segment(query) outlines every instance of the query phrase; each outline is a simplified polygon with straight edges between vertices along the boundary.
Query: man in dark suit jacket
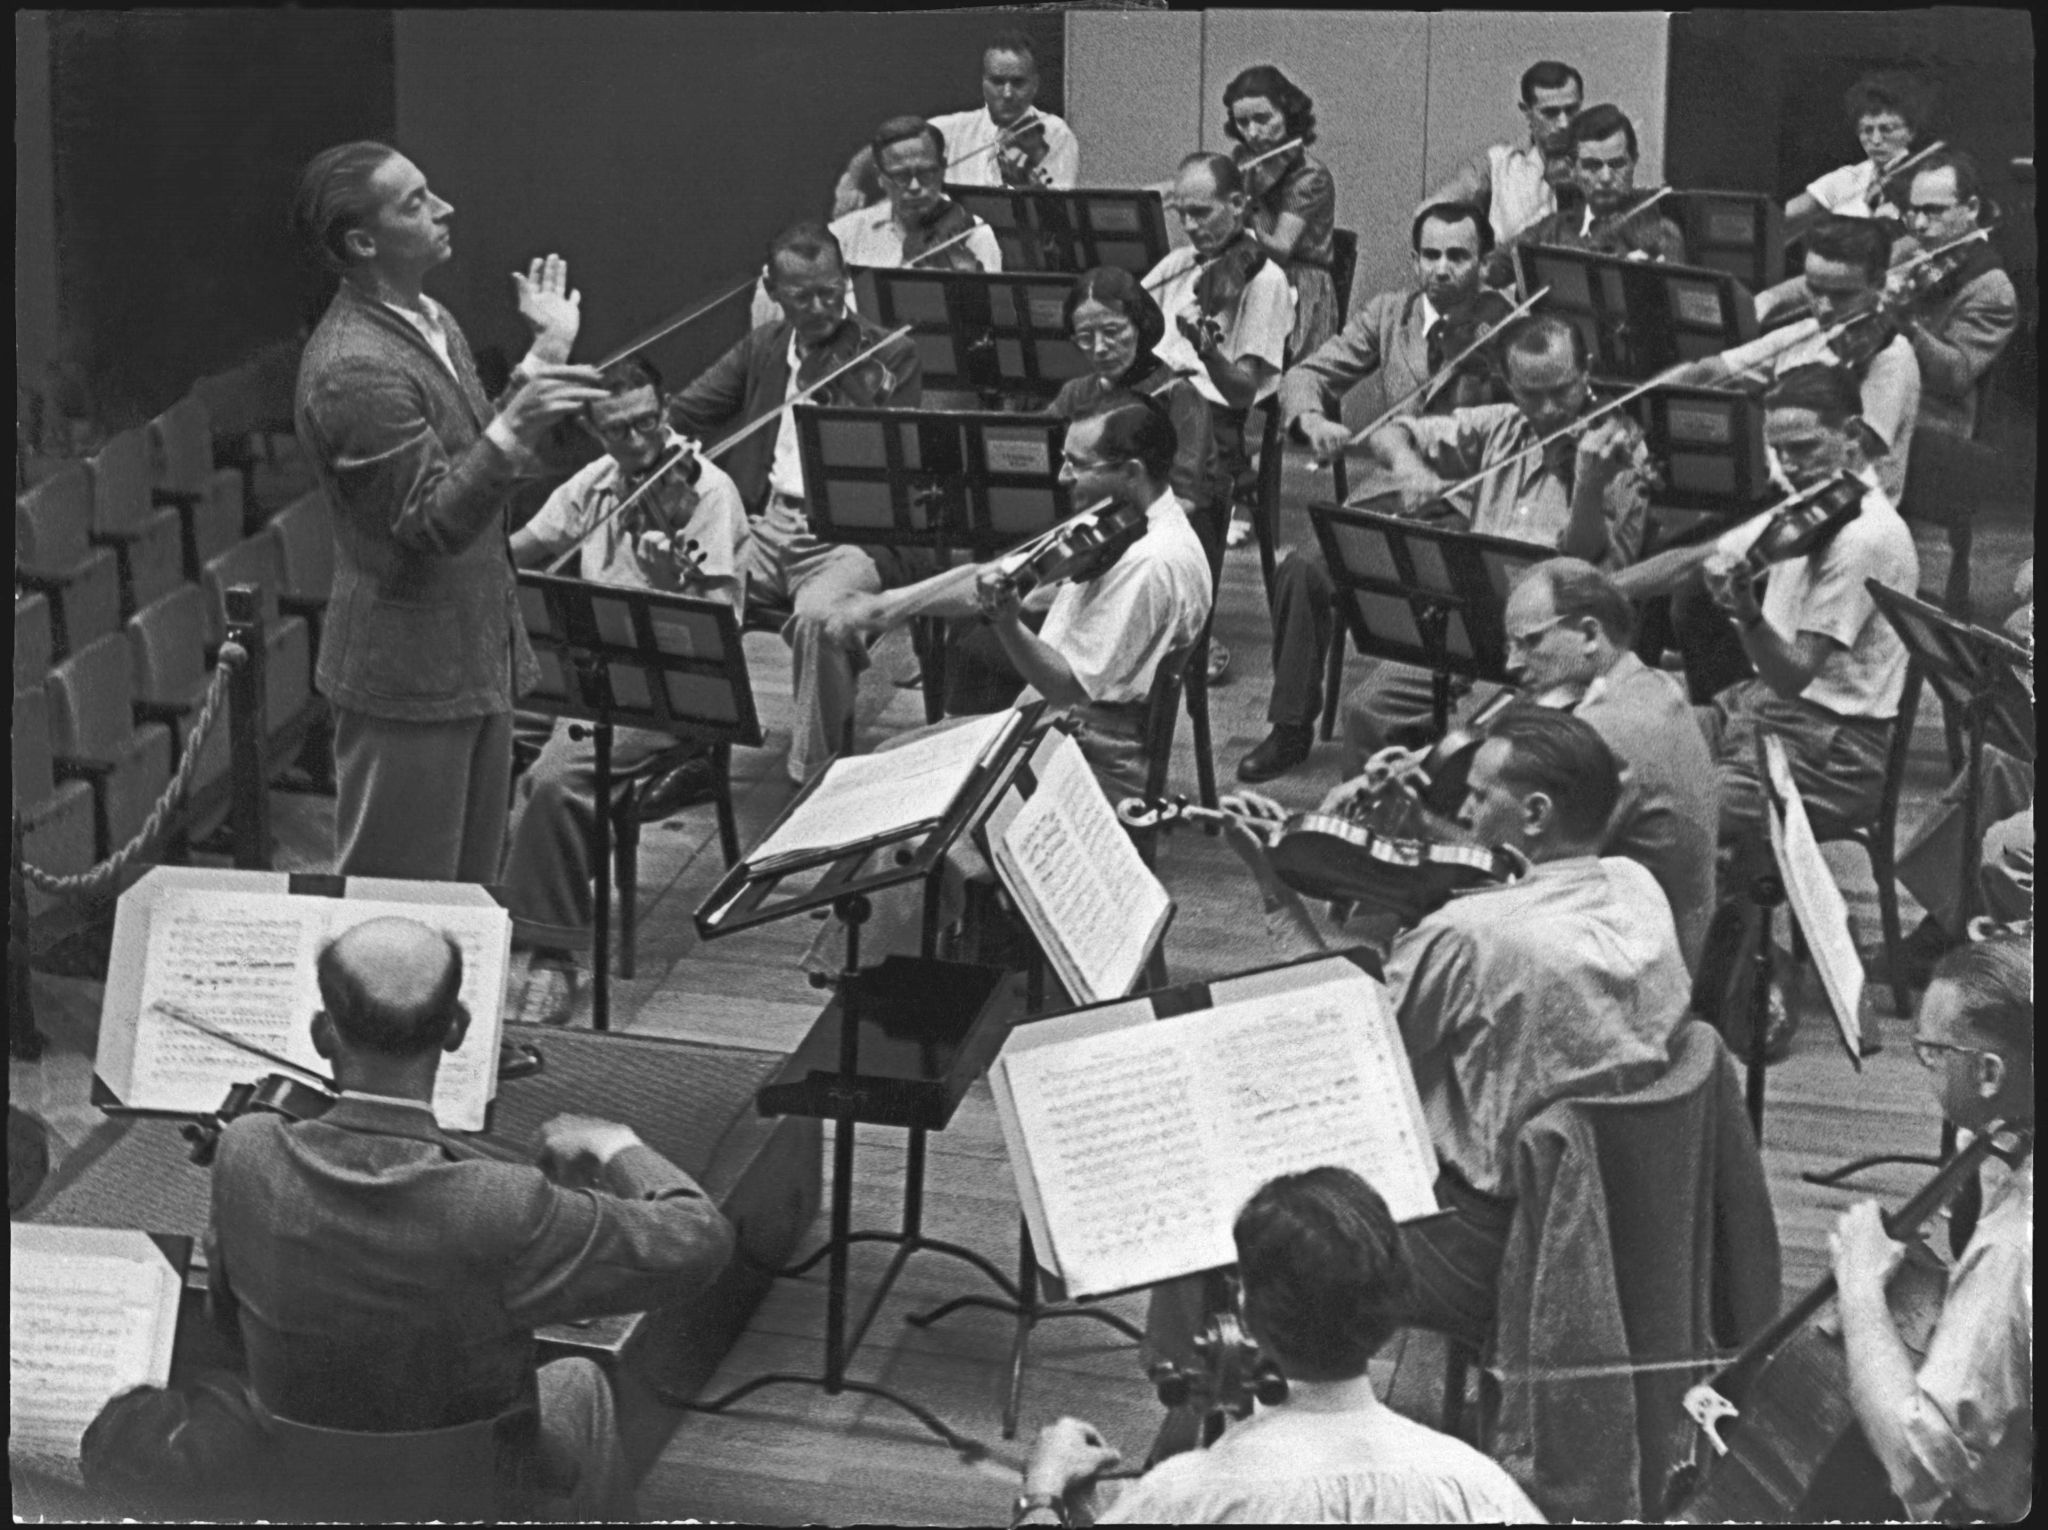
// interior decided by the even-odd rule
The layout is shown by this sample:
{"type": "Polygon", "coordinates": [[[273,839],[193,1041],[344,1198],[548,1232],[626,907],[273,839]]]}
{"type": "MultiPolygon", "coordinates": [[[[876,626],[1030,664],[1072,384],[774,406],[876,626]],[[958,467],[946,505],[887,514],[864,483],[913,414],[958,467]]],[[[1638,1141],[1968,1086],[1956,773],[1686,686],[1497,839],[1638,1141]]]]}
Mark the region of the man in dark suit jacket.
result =
{"type": "Polygon", "coordinates": [[[691,1177],[644,1145],[630,1127],[579,1116],[558,1116],[542,1127],[542,1169],[480,1157],[437,1129],[430,1105],[440,1053],[458,1048],[470,1019],[460,1002],[461,952],[443,936],[410,919],[381,918],[350,929],[319,955],[321,1010],[312,1021],[314,1045],[332,1064],[341,1097],[324,1116],[296,1123],[266,1112],[241,1116],[221,1135],[207,1246],[216,1302],[239,1319],[257,1411],[315,1427],[365,1432],[419,1431],[499,1418],[502,1476],[574,1483],[570,1517],[614,1516],[631,1508],[605,1377],[586,1359],[534,1367],[534,1327],[651,1307],[711,1283],[733,1252],[732,1228],[691,1177]]]}
{"type": "Polygon", "coordinates": [[[505,519],[506,496],[547,426],[603,395],[590,368],[564,366],[580,312],[560,260],[551,256],[514,280],[535,341],[496,412],[484,394],[469,347],[451,315],[420,289],[425,275],[450,257],[449,204],[434,195],[417,166],[384,144],[342,144],[313,158],[301,178],[293,219],[309,247],[343,279],[305,350],[297,383],[296,424],[334,513],[338,557],[315,680],[336,711],[337,856],[343,874],[483,882],[495,877],[507,825],[513,698],[539,677],[516,606],[505,519]]]}
{"type": "MultiPolygon", "coordinates": [[[[847,309],[848,280],[837,240],[821,223],[799,223],[774,238],[768,252],[769,291],[783,312],[778,321],[756,327],[670,402],[671,417],[679,428],[695,437],[738,428],[780,409],[780,421],[757,430],[722,460],[747,505],[752,533],[746,553],[745,574],[750,603],[791,612],[782,633],[791,646],[795,713],[788,771],[801,785],[843,747],[854,716],[859,673],[869,662],[861,636],[828,621],[852,596],[873,595],[917,573],[892,551],[824,541],[811,528],[790,399],[878,344],[887,332],[847,309]]],[[[873,354],[812,397],[818,403],[915,409],[921,398],[921,364],[907,336],[873,354]]]]}

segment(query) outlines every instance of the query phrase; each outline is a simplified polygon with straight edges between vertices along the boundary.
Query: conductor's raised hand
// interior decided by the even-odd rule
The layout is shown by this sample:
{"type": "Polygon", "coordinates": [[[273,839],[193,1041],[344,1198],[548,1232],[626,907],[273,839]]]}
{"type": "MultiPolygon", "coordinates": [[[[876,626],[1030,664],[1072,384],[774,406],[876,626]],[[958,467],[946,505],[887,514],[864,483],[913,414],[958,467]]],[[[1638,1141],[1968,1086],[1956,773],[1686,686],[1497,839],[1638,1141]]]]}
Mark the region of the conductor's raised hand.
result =
{"type": "Polygon", "coordinates": [[[566,361],[580,328],[580,293],[569,288],[565,261],[557,254],[534,258],[526,273],[512,272],[519,311],[533,332],[532,358],[553,364],[566,361]]]}
{"type": "Polygon", "coordinates": [[[604,399],[608,396],[599,383],[599,371],[587,365],[530,364],[522,373],[523,380],[500,409],[500,415],[518,439],[530,445],[552,425],[590,403],[604,399]]]}

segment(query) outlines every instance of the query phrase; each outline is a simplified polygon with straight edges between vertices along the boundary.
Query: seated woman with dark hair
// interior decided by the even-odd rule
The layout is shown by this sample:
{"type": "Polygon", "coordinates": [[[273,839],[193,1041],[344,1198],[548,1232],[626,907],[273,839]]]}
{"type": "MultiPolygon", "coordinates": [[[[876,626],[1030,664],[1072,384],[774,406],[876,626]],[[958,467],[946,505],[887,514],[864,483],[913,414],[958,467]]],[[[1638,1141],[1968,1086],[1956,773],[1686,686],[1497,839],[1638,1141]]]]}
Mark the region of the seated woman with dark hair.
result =
{"type": "Polygon", "coordinates": [[[1909,187],[1896,179],[1884,184],[1881,177],[1911,154],[1933,115],[1933,91],[1918,77],[1900,70],[1870,72],[1859,78],[1843,96],[1844,110],[1866,158],[1840,167],[1814,180],[1788,202],[1784,215],[1784,236],[1788,241],[1801,235],[1825,214],[1864,218],[1883,217],[1900,222],[1909,187]]]}
{"type": "MultiPolygon", "coordinates": [[[[1213,1447],[1171,1458],[1152,1469],[1100,1517],[1102,1523],[1407,1523],[1542,1522],[1542,1515],[1500,1467],[1467,1445],[1395,1414],[1375,1397],[1367,1364],[1392,1332],[1410,1281],[1399,1230],[1379,1193],[1349,1169],[1322,1167],[1274,1179],[1254,1194],[1234,1225],[1245,1328],[1288,1380],[1288,1399],[1229,1429],[1213,1447]]],[[[1088,1522],[1096,1477],[1120,1458],[1090,1426],[1068,1417],[1044,1429],[1032,1452],[1013,1523],[1049,1523],[1088,1522]]]]}

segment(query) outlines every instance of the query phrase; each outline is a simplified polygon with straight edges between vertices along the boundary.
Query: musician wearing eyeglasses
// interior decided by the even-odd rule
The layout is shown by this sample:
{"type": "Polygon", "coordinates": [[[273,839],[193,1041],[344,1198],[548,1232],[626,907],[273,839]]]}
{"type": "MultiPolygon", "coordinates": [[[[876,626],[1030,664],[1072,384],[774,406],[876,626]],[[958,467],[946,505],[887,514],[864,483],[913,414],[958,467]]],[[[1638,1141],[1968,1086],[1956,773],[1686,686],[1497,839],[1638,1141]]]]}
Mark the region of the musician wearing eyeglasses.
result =
{"type": "Polygon", "coordinates": [[[1472,158],[1454,177],[1434,190],[1425,204],[1468,201],[1484,209],[1495,236],[1505,244],[1556,210],[1558,181],[1569,178],[1568,128],[1584,101],[1583,77],[1572,65],[1548,59],[1529,66],[1520,79],[1518,107],[1528,126],[1527,145],[1495,144],[1472,158]]]}
{"type": "MultiPolygon", "coordinates": [[[[1812,364],[1781,376],[1766,397],[1765,436],[1776,474],[1793,490],[1813,488],[1847,471],[1865,484],[1857,514],[1817,550],[1768,567],[1761,599],[1757,591],[1758,567],[1749,559],[1770,517],[1757,517],[1702,548],[1674,550],[1623,573],[1618,581],[1638,597],[1665,589],[1692,567],[1703,571],[1706,588],[1753,675],[1722,690],[1703,714],[1720,785],[1720,896],[1742,898],[1769,858],[1757,742],[1761,731],[1780,737],[1815,833],[1823,841],[1874,821],[1882,792],[1886,754],[1906,679],[1907,651],[1868,593],[1867,580],[1909,595],[1918,588],[1919,562],[1911,534],[1862,461],[1855,440],[1857,399],[1850,382],[1835,368],[1812,364]]],[[[1788,1007],[1766,1044],[1770,1055],[1783,1056],[1790,1045],[1798,1011],[1788,1007]]]]}
{"type": "Polygon", "coordinates": [[[865,645],[835,641],[825,632],[827,616],[844,599],[906,581],[903,563],[892,553],[817,538],[809,521],[792,401],[807,388],[840,373],[815,397],[818,402],[915,409],[921,397],[922,369],[914,347],[904,339],[842,371],[885,338],[886,332],[849,311],[847,267],[836,238],[823,225],[809,221],[784,230],[769,243],[767,270],[779,317],[756,328],[670,401],[670,417],[683,432],[702,441],[776,413],[778,421],[738,443],[722,461],[747,505],[751,532],[741,560],[748,596],[756,605],[789,614],[782,633],[791,647],[796,710],[788,768],[792,780],[806,782],[840,748],[856,705],[858,676],[868,663],[865,645]]]}
{"type": "MultiPolygon", "coordinates": [[[[1592,405],[1586,344],[1579,329],[1552,316],[1519,321],[1502,351],[1506,385],[1513,402],[1456,409],[1445,415],[1397,418],[1372,433],[1365,444],[1398,487],[1404,513],[1439,513],[1446,503],[1474,531],[1555,549],[1611,569],[1630,564],[1640,549],[1649,496],[1650,466],[1641,431],[1623,412],[1609,411],[1575,436],[1565,433],[1592,405]],[[1448,502],[1445,489],[1462,484],[1448,502]]],[[[1356,775],[1364,760],[1388,745],[1425,742],[1433,696],[1431,674],[1416,667],[1375,660],[1362,665],[1362,679],[1343,709],[1344,775],[1356,775]]]]}
{"type": "Polygon", "coordinates": [[[1920,81],[1901,71],[1878,71],[1859,78],[1844,95],[1843,106],[1866,158],[1822,175],[1786,204],[1783,233],[1788,241],[1801,236],[1824,214],[1863,218],[1896,218],[1903,190],[1895,179],[1885,181],[1886,173],[1906,159],[1931,116],[1932,95],[1920,81]]]}
{"type": "MultiPolygon", "coordinates": [[[[993,38],[981,57],[981,108],[942,114],[930,119],[948,146],[944,180],[963,186],[1009,186],[1071,189],[1078,181],[1079,144],[1070,126],[1061,117],[1035,108],[1041,81],[1035,46],[1026,34],[1012,31],[993,38]]],[[[836,219],[872,204],[880,194],[875,151],[870,145],[854,155],[836,187],[833,214],[836,219]]]]}
{"type": "MultiPolygon", "coordinates": [[[[1887,1235],[1877,1202],[1861,1201],[1840,1218],[1830,1238],[1850,1402],[1891,1488],[1913,1519],[1954,1523],[2023,1521],[2033,1493],[2034,1433],[2032,1418],[2033,1167],[2029,1141],[2025,1156],[1992,1190],[1967,1244],[1947,1276],[1940,1312],[1922,1355],[1908,1349],[1887,1295],[1906,1249],[1887,1235]]],[[[1920,1010],[1913,1046],[1948,1122],[1971,1133],[1999,1124],[2031,1131],[2035,1117],[2033,956],[2030,932],[2002,934],[1951,953],[1938,964],[1920,1010]]]]}
{"type": "Polygon", "coordinates": [[[1682,230],[1655,207],[1642,206],[1646,197],[1635,190],[1634,177],[1639,154],[1635,125],[1618,107],[1604,102],[1575,115],[1565,134],[1565,152],[1570,162],[1573,197],[1563,199],[1554,211],[1504,243],[1555,246],[1625,256],[1631,259],[1683,263],[1687,255],[1682,230]]]}
{"type": "MultiPolygon", "coordinates": [[[[587,408],[587,421],[606,453],[562,484],[511,541],[513,559],[522,566],[546,566],[578,542],[579,571],[585,580],[633,588],[665,590],[728,603],[743,614],[745,553],[751,534],[739,489],[718,464],[704,460],[668,425],[660,379],[652,364],[636,357],[615,363],[600,375],[609,396],[587,408]],[[690,459],[654,480],[640,503],[621,517],[612,513],[679,449],[691,449],[690,459]]],[[[524,1023],[562,1024],[572,1016],[581,976],[575,954],[590,947],[597,778],[594,739],[572,737],[568,719],[555,719],[539,756],[521,779],[503,877],[517,942],[533,951],[519,1017],[524,1023]]],[[[621,793],[638,783],[679,805],[702,797],[713,788],[712,766],[704,750],[661,733],[623,727],[613,731],[611,789],[621,793]]]]}
{"type": "MultiPolygon", "coordinates": [[[[1413,397],[1405,411],[1431,414],[1497,401],[1506,391],[1497,381],[1497,364],[1482,355],[1424,397],[1418,390],[1505,314],[1511,304],[1482,283],[1482,266],[1494,243],[1485,215],[1470,203],[1444,203],[1424,208],[1410,225],[1415,286],[1374,295],[1353,314],[1342,331],[1286,371],[1280,384],[1279,405],[1284,425],[1325,464],[1342,456],[1353,435],[1342,419],[1342,402],[1354,388],[1376,376],[1387,405],[1413,397]]],[[[1273,688],[1267,711],[1271,732],[1237,766],[1238,779],[1254,784],[1288,772],[1308,759],[1321,706],[1323,677],[1333,618],[1328,567],[1318,547],[1293,548],[1277,567],[1273,593],[1273,688]]]]}

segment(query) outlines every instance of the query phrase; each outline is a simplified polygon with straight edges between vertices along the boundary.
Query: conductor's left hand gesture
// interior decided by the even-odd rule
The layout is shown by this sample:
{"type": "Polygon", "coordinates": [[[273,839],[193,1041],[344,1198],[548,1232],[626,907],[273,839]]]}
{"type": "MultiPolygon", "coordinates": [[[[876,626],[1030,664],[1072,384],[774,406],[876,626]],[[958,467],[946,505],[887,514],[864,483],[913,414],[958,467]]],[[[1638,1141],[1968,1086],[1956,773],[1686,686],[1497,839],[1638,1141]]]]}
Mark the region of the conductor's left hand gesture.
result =
{"type": "Polygon", "coordinates": [[[534,334],[529,358],[558,365],[566,361],[580,327],[580,293],[569,289],[566,264],[557,254],[534,258],[526,273],[512,272],[517,294],[517,307],[534,334]]]}

